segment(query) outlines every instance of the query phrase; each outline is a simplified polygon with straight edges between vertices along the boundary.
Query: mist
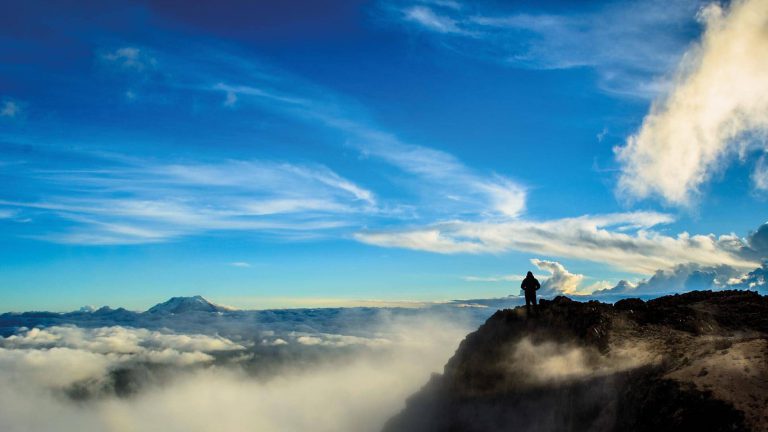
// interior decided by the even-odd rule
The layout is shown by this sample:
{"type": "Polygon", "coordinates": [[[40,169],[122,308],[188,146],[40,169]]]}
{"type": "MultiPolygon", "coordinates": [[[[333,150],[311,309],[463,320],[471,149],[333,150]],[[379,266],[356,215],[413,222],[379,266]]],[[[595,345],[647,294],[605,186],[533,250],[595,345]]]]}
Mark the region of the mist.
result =
{"type": "Polygon", "coordinates": [[[439,372],[469,329],[469,324],[436,315],[382,318],[370,337],[290,333],[286,335],[256,334],[251,341],[234,341],[221,336],[176,333],[116,326],[91,329],[63,326],[44,329],[21,329],[14,335],[0,340],[0,431],[69,431],[92,430],[119,431],[150,430],[179,431],[305,430],[322,431],[378,431],[388,418],[403,408],[406,397],[420,388],[433,372],[439,372]]]}
{"type": "Polygon", "coordinates": [[[595,347],[579,345],[574,341],[570,343],[559,343],[551,341],[535,342],[527,336],[514,344],[508,357],[509,363],[509,368],[522,376],[531,384],[536,385],[591,378],[608,375],[645,366],[660,361],[660,355],[649,344],[636,342],[623,344],[619,343],[613,344],[607,352],[602,353],[595,347]]]}

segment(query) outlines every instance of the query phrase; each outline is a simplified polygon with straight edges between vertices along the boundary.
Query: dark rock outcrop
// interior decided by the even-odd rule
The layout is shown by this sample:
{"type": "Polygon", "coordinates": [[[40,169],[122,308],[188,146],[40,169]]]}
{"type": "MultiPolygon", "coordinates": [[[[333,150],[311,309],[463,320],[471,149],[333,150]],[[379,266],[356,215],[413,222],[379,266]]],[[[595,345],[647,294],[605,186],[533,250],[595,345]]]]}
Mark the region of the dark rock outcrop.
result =
{"type": "Polygon", "coordinates": [[[541,302],[538,314],[527,317],[523,308],[499,310],[475,332],[467,336],[446,366],[442,375],[434,375],[420,391],[408,399],[405,409],[387,423],[383,432],[474,431],[727,431],[768,430],[768,298],[749,291],[704,291],[664,297],[645,302],[639,299],[622,300],[613,305],[593,301],[582,303],[563,297],[541,302]]]}

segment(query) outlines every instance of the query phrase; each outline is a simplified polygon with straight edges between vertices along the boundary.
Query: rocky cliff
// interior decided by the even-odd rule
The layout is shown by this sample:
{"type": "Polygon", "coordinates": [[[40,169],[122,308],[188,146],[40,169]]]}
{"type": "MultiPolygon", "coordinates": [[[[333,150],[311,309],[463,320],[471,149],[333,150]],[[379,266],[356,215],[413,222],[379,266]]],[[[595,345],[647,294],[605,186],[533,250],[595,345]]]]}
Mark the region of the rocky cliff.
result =
{"type": "Polygon", "coordinates": [[[445,367],[443,375],[436,375],[418,392],[407,400],[405,409],[386,424],[384,432],[435,431],[721,431],[768,430],[768,298],[749,291],[700,291],[650,300],[626,299],[611,305],[593,301],[582,303],[563,297],[541,302],[538,313],[527,316],[524,308],[500,310],[476,331],[466,337],[445,367]]]}

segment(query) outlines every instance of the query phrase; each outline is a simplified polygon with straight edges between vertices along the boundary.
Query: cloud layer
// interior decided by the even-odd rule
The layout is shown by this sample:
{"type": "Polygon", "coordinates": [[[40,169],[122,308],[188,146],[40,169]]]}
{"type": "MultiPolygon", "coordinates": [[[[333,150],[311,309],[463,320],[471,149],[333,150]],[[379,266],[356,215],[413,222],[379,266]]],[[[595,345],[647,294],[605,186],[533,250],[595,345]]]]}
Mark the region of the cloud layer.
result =
{"type": "Polygon", "coordinates": [[[736,235],[693,235],[682,233],[676,236],[664,235],[651,229],[657,225],[670,222],[671,218],[666,214],[639,212],[578,217],[547,221],[512,220],[499,222],[475,222],[455,221],[403,230],[358,233],[356,237],[359,241],[386,247],[397,247],[441,253],[495,253],[513,250],[552,256],[567,257],[609,264],[616,268],[642,274],[650,274],[658,269],[667,268],[677,263],[698,263],[706,265],[729,265],[746,271],[759,265],[759,260],[744,254],[747,243],[736,235]]]}
{"type": "Polygon", "coordinates": [[[182,431],[301,430],[355,432],[378,431],[386,419],[401,409],[404,400],[443,365],[468,329],[452,321],[423,317],[390,320],[379,328],[389,343],[361,344],[359,338],[336,336],[299,336],[291,342],[265,347],[256,341],[259,352],[222,338],[191,334],[174,334],[118,327],[87,329],[72,327],[24,330],[15,336],[0,340],[0,429],[7,431],[151,430],[182,431]],[[169,350],[182,354],[200,353],[208,357],[197,362],[167,362],[162,355],[169,350]],[[121,386],[138,389],[126,398],[110,390],[116,379],[121,386]],[[271,355],[282,366],[276,369],[268,363],[271,355]],[[86,389],[100,389],[87,398],[82,396],[86,389]],[[349,351],[349,343],[361,348],[349,351]]]}
{"type": "Polygon", "coordinates": [[[751,260],[762,264],[748,271],[744,269],[725,264],[719,264],[715,263],[706,265],[694,262],[658,269],[650,277],[636,282],[621,280],[613,288],[605,287],[599,288],[593,293],[598,294],[642,295],[655,295],[695,290],[744,289],[763,291],[767,290],[766,281],[768,262],[768,223],[764,223],[756,230],[748,235],[741,243],[739,254],[751,260]]]}
{"type": "MultiPolygon", "coordinates": [[[[731,254],[744,260],[745,266],[735,266],[713,262],[709,264],[693,261],[661,267],[649,273],[649,277],[636,280],[621,280],[617,283],[605,280],[595,280],[588,285],[584,283],[589,277],[584,275],[571,273],[564,265],[556,261],[531,259],[531,263],[539,269],[545,271],[548,275],[536,275],[543,285],[539,294],[544,296],[565,295],[617,295],[622,297],[641,295],[658,295],[698,290],[745,289],[763,291],[767,289],[766,280],[768,261],[768,222],[742,239],[734,237],[720,239],[725,248],[729,250],[731,254]],[[750,267],[745,263],[754,263],[755,267],[750,267]]],[[[463,278],[469,282],[507,282],[519,280],[519,275],[482,277],[476,276],[463,278]]]]}

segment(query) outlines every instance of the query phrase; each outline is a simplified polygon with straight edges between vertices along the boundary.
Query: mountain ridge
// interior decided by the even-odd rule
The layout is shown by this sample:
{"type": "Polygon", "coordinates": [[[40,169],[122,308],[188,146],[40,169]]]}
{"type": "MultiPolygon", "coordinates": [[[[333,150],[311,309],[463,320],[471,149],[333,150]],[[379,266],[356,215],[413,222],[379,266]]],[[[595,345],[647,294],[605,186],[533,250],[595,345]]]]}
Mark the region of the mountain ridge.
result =
{"type": "Polygon", "coordinates": [[[582,303],[563,297],[542,301],[537,315],[527,316],[524,308],[499,310],[474,332],[468,335],[445,366],[442,374],[435,374],[423,388],[409,398],[404,409],[385,425],[383,432],[438,431],[660,431],[685,430],[730,431],[767,430],[768,417],[768,298],[751,291],[697,291],[652,300],[626,299],[613,305],[592,301],[582,303]]]}

